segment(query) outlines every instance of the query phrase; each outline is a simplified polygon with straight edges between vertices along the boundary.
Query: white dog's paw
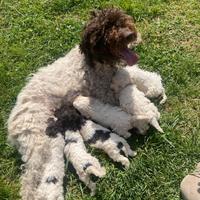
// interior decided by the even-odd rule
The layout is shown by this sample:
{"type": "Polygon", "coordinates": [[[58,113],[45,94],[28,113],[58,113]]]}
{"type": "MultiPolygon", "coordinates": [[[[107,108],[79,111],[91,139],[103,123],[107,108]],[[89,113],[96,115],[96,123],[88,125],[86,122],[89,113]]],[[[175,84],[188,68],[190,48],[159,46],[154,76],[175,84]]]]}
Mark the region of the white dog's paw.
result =
{"type": "Polygon", "coordinates": [[[100,178],[104,176],[105,176],[106,172],[105,168],[101,166],[97,158],[93,157],[90,153],[87,152],[83,139],[79,131],[76,132],[72,131],[66,131],[65,134],[65,145],[64,152],[66,156],[66,157],[72,164],[75,169],[78,176],[79,176],[80,180],[84,182],[87,187],[91,190],[91,194],[95,193],[96,184],[95,182],[100,178]]]}
{"type": "Polygon", "coordinates": [[[102,177],[105,176],[106,172],[105,168],[101,166],[99,162],[96,158],[92,156],[88,153],[87,157],[83,158],[80,162],[81,162],[80,165],[81,167],[77,170],[77,174],[81,177],[80,178],[88,177],[92,179],[91,180],[95,182],[94,180],[98,180],[97,179],[102,177]]]}
{"type": "Polygon", "coordinates": [[[159,99],[160,102],[158,103],[163,104],[166,102],[167,98],[166,94],[165,93],[165,89],[163,87],[159,88],[158,88],[150,87],[152,88],[148,88],[148,90],[145,94],[146,97],[149,98],[155,98],[159,99]]]}
{"type": "Polygon", "coordinates": [[[134,151],[132,151],[129,145],[125,139],[121,137],[114,133],[111,133],[110,136],[110,147],[111,145],[113,149],[119,152],[120,155],[125,155],[126,157],[130,156],[132,157],[136,155],[137,153],[134,151]]]}
{"type": "Polygon", "coordinates": [[[81,167],[81,168],[76,169],[76,171],[80,179],[81,180],[82,180],[91,191],[91,194],[92,196],[95,195],[96,185],[96,181],[100,178],[104,177],[106,173],[106,171],[104,167],[101,167],[101,166],[96,158],[92,157],[89,153],[88,156],[88,158],[82,163],[80,163],[81,167]]]}

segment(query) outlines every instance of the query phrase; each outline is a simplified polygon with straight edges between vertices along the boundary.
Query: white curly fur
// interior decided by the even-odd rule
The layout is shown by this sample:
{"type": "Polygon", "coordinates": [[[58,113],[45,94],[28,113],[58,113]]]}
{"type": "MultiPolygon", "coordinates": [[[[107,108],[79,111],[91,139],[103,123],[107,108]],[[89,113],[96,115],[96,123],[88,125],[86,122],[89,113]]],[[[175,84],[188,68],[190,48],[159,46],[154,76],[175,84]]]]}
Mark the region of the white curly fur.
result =
{"type": "MultiPolygon", "coordinates": [[[[8,119],[8,140],[17,147],[25,164],[25,171],[22,177],[21,195],[23,200],[38,199],[63,199],[63,190],[62,186],[64,173],[64,158],[60,155],[64,148],[64,138],[59,132],[55,138],[51,138],[46,135],[46,130],[49,124],[49,119],[54,118],[55,111],[62,106],[63,101],[70,102],[74,100],[74,95],[73,91],[84,96],[93,97],[95,103],[97,104],[96,115],[101,115],[109,121],[101,124],[111,126],[116,132],[126,137],[130,136],[129,129],[132,128],[132,117],[117,106],[119,106],[118,99],[110,87],[113,77],[118,68],[99,63],[95,63],[95,70],[86,64],[85,56],[81,54],[78,45],[63,57],[51,64],[38,70],[29,80],[18,96],[17,101],[8,119]]],[[[97,160],[85,152],[84,142],[80,142],[81,148],[85,153],[86,157],[90,157],[98,167],[99,178],[104,175],[103,168],[99,165],[97,160]]],[[[70,149],[68,145],[65,148],[65,152],[76,167],[78,162],[69,155],[75,153],[74,148],[78,150],[78,146],[70,149]]],[[[82,177],[79,173],[79,177],[94,191],[96,185],[89,181],[87,174],[82,177]]],[[[116,137],[111,137],[110,141],[113,139],[115,143],[116,137]]],[[[93,102],[87,102],[89,107],[93,102]]],[[[76,131],[69,134],[78,134],[76,131]]],[[[89,166],[88,170],[93,168],[89,166]]],[[[77,169],[77,173],[81,169],[77,169]]],[[[98,116],[99,122],[101,121],[98,116]]],[[[72,143],[71,145],[76,145],[72,143]]]]}
{"type": "Polygon", "coordinates": [[[59,135],[55,138],[51,139],[50,143],[50,147],[49,151],[51,151],[51,155],[50,159],[46,165],[45,169],[44,170],[40,185],[39,185],[37,190],[36,191],[36,199],[61,200],[63,200],[63,182],[64,170],[63,153],[64,145],[63,136],[59,135]]]}
{"type": "Polygon", "coordinates": [[[132,151],[129,145],[124,138],[121,137],[107,129],[93,122],[94,121],[87,120],[85,125],[81,128],[80,132],[83,137],[84,141],[88,142],[91,146],[100,149],[104,150],[108,155],[108,156],[114,160],[114,161],[119,162],[127,168],[128,168],[130,163],[129,164],[128,156],[135,156],[137,152],[132,151]],[[105,137],[102,133],[102,132],[107,135],[105,137]],[[99,135],[98,131],[100,131],[99,135]]]}
{"type": "Polygon", "coordinates": [[[165,90],[162,84],[162,80],[160,75],[154,72],[150,72],[141,69],[136,65],[130,67],[128,66],[119,70],[118,71],[114,77],[111,86],[115,91],[119,91],[126,86],[131,83],[136,85],[138,89],[144,93],[146,97],[151,98],[163,97],[162,98],[160,102],[162,104],[166,102],[167,97],[165,93],[165,90]]]}
{"type": "MultiPolygon", "coordinates": [[[[80,78],[83,73],[81,69],[82,56],[79,52],[78,47],[76,47],[64,57],[59,59],[52,64],[40,69],[29,81],[27,85],[22,90],[18,96],[16,104],[11,113],[8,120],[8,140],[17,147],[22,156],[22,160],[26,162],[25,167],[25,172],[22,176],[22,180],[21,195],[23,200],[35,199],[39,199],[38,194],[40,197],[40,191],[42,192],[43,188],[46,188],[46,184],[43,178],[47,174],[46,170],[52,165],[51,160],[52,156],[58,156],[57,154],[53,155],[58,147],[59,145],[60,157],[63,153],[63,146],[64,138],[59,138],[60,142],[55,145],[51,144],[57,141],[57,139],[48,137],[45,133],[48,123],[48,119],[54,117],[54,110],[60,106],[62,98],[64,97],[69,89],[75,87],[80,89],[83,79],[80,78]],[[68,70],[70,63],[74,63],[74,69],[68,70]],[[67,77],[71,77],[71,81],[65,78],[67,77]]],[[[52,196],[55,191],[55,194],[60,193],[59,196],[63,196],[63,187],[62,185],[64,173],[64,158],[60,158],[58,163],[59,167],[57,169],[59,179],[56,184],[58,188],[53,188],[58,191],[51,190],[52,196]]],[[[45,191],[41,196],[47,195],[45,198],[50,199],[49,195],[45,191]]],[[[48,174],[51,175],[51,169],[48,174]]],[[[59,197],[58,199],[63,199],[59,197]]]]}
{"type": "Polygon", "coordinates": [[[90,118],[106,127],[110,127],[120,135],[126,138],[130,137],[132,135],[127,131],[132,128],[132,116],[122,110],[123,109],[119,107],[115,107],[108,104],[104,104],[98,100],[94,98],[90,97],[79,96],[74,100],[73,104],[76,109],[80,111],[82,115],[87,116],[85,117],[90,118]]]}
{"type": "Polygon", "coordinates": [[[83,140],[78,130],[77,132],[71,131],[66,131],[65,134],[65,140],[67,143],[65,146],[64,152],[66,156],[66,157],[72,164],[76,171],[76,172],[80,179],[82,181],[86,184],[91,191],[91,195],[95,194],[96,187],[96,183],[94,182],[90,179],[90,175],[95,175],[95,176],[100,178],[104,176],[105,176],[106,172],[105,168],[101,166],[99,162],[95,157],[91,156],[91,154],[87,153],[83,140]],[[85,169],[83,168],[85,168],[87,164],[91,165],[89,166],[85,169]]]}
{"type": "MultiPolygon", "coordinates": [[[[52,147],[50,141],[56,138],[50,138],[45,134],[48,126],[48,120],[51,118],[55,118],[54,113],[62,105],[63,101],[72,101],[74,94],[70,91],[80,92],[81,94],[88,95],[91,93],[102,101],[110,103],[115,101],[114,93],[110,90],[110,84],[112,80],[113,72],[109,66],[97,63],[96,70],[92,70],[88,72],[89,66],[86,64],[84,55],[80,53],[79,47],[77,46],[64,56],[53,63],[40,69],[29,79],[27,84],[21,91],[17,98],[16,104],[12,110],[8,120],[8,139],[12,144],[16,146],[22,156],[22,160],[26,162],[25,172],[22,178],[21,194],[23,200],[36,199],[38,188],[45,188],[46,184],[42,177],[46,176],[48,166],[53,164],[48,162],[51,160],[55,146],[52,147]],[[95,82],[98,78],[97,84],[95,86],[95,82]],[[94,85],[89,83],[94,81],[94,85]]],[[[60,173],[57,185],[60,185],[59,191],[54,191],[56,195],[60,190],[60,196],[62,196],[62,180],[61,176],[64,176],[63,169],[58,168],[58,173],[60,173]]],[[[63,167],[64,158],[60,158],[59,165],[63,167]]],[[[123,119],[123,115],[127,120],[125,111],[121,118],[127,125],[128,123],[123,119]]],[[[62,143],[60,141],[60,147],[63,151],[62,143]]],[[[65,140],[61,136],[60,140],[65,140]]],[[[43,195],[49,195],[44,192],[43,195]]]]}

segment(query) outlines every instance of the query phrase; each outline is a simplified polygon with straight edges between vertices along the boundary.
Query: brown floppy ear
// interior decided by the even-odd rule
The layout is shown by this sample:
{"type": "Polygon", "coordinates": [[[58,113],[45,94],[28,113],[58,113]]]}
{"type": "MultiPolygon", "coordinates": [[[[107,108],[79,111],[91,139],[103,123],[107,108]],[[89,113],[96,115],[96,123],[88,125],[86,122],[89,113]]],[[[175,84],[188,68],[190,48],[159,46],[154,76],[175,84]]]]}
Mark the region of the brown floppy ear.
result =
{"type": "Polygon", "coordinates": [[[87,61],[91,64],[92,64],[92,61],[95,60],[95,55],[93,55],[94,49],[101,39],[103,34],[104,28],[104,27],[101,22],[97,20],[99,13],[99,11],[95,10],[92,13],[91,19],[90,20],[88,24],[87,23],[84,29],[83,29],[81,42],[80,43],[80,48],[81,52],[85,54],[86,56],[87,61]]]}
{"type": "Polygon", "coordinates": [[[90,13],[91,18],[99,16],[98,15],[99,11],[95,9],[96,10],[92,10],[90,13]]]}

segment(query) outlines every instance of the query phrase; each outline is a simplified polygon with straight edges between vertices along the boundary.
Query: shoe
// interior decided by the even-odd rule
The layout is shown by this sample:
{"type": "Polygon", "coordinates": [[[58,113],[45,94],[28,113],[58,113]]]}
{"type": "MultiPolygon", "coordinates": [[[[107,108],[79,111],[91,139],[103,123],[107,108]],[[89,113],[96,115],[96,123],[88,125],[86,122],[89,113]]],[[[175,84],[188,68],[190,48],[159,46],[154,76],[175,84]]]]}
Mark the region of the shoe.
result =
{"type": "Polygon", "coordinates": [[[199,163],[196,168],[196,170],[192,173],[186,176],[182,181],[180,187],[181,191],[181,195],[184,200],[200,200],[200,163],[199,163]]]}

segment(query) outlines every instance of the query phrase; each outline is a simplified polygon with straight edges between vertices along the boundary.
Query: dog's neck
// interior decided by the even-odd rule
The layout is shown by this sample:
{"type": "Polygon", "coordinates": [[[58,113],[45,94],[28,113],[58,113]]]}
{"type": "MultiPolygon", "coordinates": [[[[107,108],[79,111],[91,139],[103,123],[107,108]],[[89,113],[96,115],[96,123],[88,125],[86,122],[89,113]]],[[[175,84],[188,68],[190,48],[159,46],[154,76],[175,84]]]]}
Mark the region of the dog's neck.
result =
{"type": "Polygon", "coordinates": [[[84,67],[85,73],[85,79],[87,82],[87,86],[89,93],[90,96],[97,98],[105,103],[109,103],[114,105],[118,105],[118,100],[116,99],[114,91],[111,88],[111,84],[113,76],[114,76],[119,68],[118,66],[114,66],[106,64],[103,64],[99,62],[95,62],[95,65],[92,66],[85,63],[84,67]]]}

